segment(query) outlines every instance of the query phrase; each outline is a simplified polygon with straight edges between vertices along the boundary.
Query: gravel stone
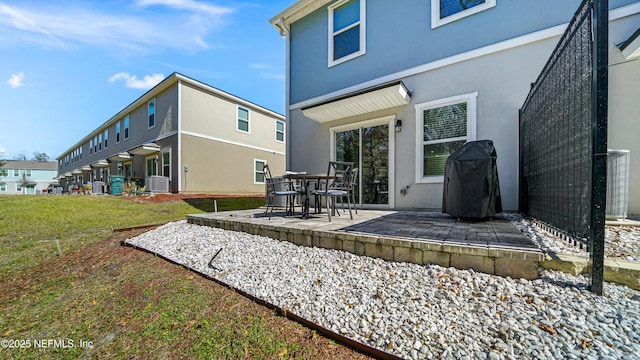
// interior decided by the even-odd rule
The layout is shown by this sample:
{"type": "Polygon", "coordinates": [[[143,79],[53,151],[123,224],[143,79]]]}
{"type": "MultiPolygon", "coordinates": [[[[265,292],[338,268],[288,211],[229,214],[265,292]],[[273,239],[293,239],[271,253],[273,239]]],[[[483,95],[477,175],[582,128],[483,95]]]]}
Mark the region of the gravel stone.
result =
{"type": "Polygon", "coordinates": [[[605,283],[604,296],[597,296],[587,290],[588,278],[556,272],[541,270],[540,278],[533,281],[505,278],[467,270],[393,262],[356,255],[341,251],[301,246],[260,236],[208,227],[188,224],[182,220],[156,228],[125,242],[151,251],[255,296],[315,323],[368,345],[404,358],[421,359],[439,358],[464,359],[551,359],[560,358],[599,359],[640,359],[640,293],[625,286],[605,283]],[[207,265],[219,249],[221,253],[212,261],[213,268],[207,265]]]}

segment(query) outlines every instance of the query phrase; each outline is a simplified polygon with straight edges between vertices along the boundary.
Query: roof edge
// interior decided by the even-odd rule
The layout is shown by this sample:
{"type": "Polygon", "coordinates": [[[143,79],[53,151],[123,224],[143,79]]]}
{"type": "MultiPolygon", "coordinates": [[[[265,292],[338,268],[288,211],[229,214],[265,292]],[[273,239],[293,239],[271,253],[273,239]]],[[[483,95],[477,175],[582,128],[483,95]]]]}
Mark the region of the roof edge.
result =
{"type": "Polygon", "coordinates": [[[295,3],[270,19],[270,24],[280,31],[281,35],[288,33],[288,29],[283,27],[288,27],[295,22],[321,7],[332,1],[333,0],[300,0],[295,3]]]}

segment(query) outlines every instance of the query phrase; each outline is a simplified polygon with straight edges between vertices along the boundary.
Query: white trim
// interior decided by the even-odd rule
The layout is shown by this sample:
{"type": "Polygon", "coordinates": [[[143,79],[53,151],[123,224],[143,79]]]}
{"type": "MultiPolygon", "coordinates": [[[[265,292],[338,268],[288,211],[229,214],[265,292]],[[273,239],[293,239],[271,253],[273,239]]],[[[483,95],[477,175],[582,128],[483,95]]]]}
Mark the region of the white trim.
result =
{"type": "MultiPolygon", "coordinates": [[[[185,178],[187,173],[183,172],[182,161],[182,127],[181,120],[182,122],[181,111],[181,106],[179,106],[177,113],[177,147],[178,151],[177,158],[178,173],[177,180],[177,192],[180,193],[182,192],[182,177],[184,173],[185,178]]],[[[177,83],[177,103],[182,105],[182,80],[179,79],[177,83]]]]}
{"type": "MultiPolygon", "coordinates": [[[[467,102],[467,130],[466,141],[474,141],[477,137],[477,103],[478,91],[470,93],[463,94],[421,103],[414,106],[415,112],[416,131],[415,134],[416,138],[415,179],[417,184],[432,183],[443,183],[445,177],[441,176],[424,176],[424,143],[422,127],[423,127],[423,117],[422,112],[428,109],[450,105],[463,102],[467,102]]],[[[458,140],[463,140],[463,138],[456,138],[452,139],[447,139],[447,141],[458,140]]]]}
{"type": "Polygon", "coordinates": [[[285,152],[278,151],[273,149],[264,148],[232,141],[227,140],[206,135],[196,133],[187,131],[181,131],[182,134],[196,137],[209,140],[220,142],[227,144],[244,147],[247,148],[267,152],[279,155],[286,155],[285,152]]]}
{"type": "Polygon", "coordinates": [[[265,160],[253,158],[252,169],[252,175],[253,179],[252,180],[254,185],[264,185],[266,181],[260,182],[256,181],[256,176],[259,172],[256,168],[256,163],[258,162],[262,162],[265,166],[268,162],[265,160]]]}
{"type": "Polygon", "coordinates": [[[247,134],[251,134],[251,111],[249,108],[236,104],[236,113],[235,130],[240,133],[247,134]],[[239,125],[239,121],[241,120],[239,116],[239,112],[240,108],[247,111],[247,131],[241,130],[238,125],[239,125]]]}
{"type": "Polygon", "coordinates": [[[336,32],[333,31],[333,14],[334,10],[352,0],[341,0],[331,5],[327,8],[328,12],[328,66],[329,68],[353,59],[362,55],[366,54],[366,0],[360,0],[360,8],[359,21],[336,32]],[[355,27],[360,26],[359,37],[360,45],[358,51],[334,60],[334,38],[335,36],[355,27]]]}
{"type": "Polygon", "coordinates": [[[144,177],[154,176],[158,176],[158,155],[157,153],[153,154],[155,155],[145,156],[145,175],[144,177]],[[156,169],[155,174],[149,175],[149,171],[148,162],[150,159],[155,159],[155,161],[156,169]]]}
{"type": "Polygon", "coordinates": [[[165,165],[164,160],[164,154],[167,153],[169,154],[169,173],[168,177],[170,182],[172,178],[172,147],[168,147],[160,150],[160,161],[161,165],[160,167],[162,171],[161,172],[161,176],[165,176],[164,173],[164,169],[165,165]]]}
{"type": "MultiPolygon", "coordinates": [[[[364,204],[368,208],[391,209],[395,208],[395,132],[394,130],[396,115],[391,115],[378,118],[332,127],[329,128],[330,136],[330,161],[335,161],[335,136],[336,132],[351,130],[375,126],[388,124],[388,140],[389,144],[388,161],[388,172],[389,176],[388,179],[389,201],[388,205],[384,204],[364,204]]],[[[362,161],[362,151],[360,151],[359,162],[361,165],[362,161]]],[[[359,198],[362,203],[362,197],[359,197],[359,198]]],[[[361,166],[359,171],[362,171],[361,166]]],[[[362,186],[359,187],[361,190],[362,186]]]]}
{"type": "Polygon", "coordinates": [[[475,6],[471,8],[446,17],[444,18],[440,18],[440,0],[431,0],[431,28],[434,29],[438,27],[461,19],[483,11],[487,10],[496,6],[496,0],[488,0],[483,4],[475,6]]]}

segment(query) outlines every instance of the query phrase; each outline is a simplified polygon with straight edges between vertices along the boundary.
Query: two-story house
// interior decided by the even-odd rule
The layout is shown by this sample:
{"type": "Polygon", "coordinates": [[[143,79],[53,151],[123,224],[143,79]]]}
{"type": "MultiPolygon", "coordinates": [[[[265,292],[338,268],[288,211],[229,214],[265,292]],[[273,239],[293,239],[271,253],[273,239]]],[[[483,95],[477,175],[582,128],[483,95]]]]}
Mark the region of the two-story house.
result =
{"type": "Polygon", "coordinates": [[[38,194],[42,193],[47,191],[50,185],[57,185],[55,178],[57,174],[57,163],[52,161],[33,161],[11,160],[7,160],[2,170],[5,172],[6,176],[0,176],[0,195],[38,194]]]}
{"type": "Polygon", "coordinates": [[[274,173],[284,173],[285,163],[285,117],[280,114],[175,72],[76,143],[57,158],[59,177],[66,191],[98,183],[108,185],[112,175],[123,176],[125,181],[136,180],[142,183],[148,191],[180,193],[264,194],[263,164],[269,163],[274,173]]]}
{"type": "MultiPolygon", "coordinates": [[[[498,153],[498,169],[504,210],[518,210],[518,113],[530,89],[580,4],[579,0],[547,0],[525,1],[501,0],[299,0],[269,20],[286,40],[287,85],[286,89],[287,143],[287,169],[323,172],[329,159],[353,161],[360,170],[358,202],[365,206],[399,209],[441,209],[444,165],[448,156],[466,141],[492,139],[498,153]]],[[[640,214],[640,103],[638,99],[640,72],[638,29],[640,25],[640,1],[610,0],[610,65],[609,148],[631,150],[629,214],[640,214]]]]}

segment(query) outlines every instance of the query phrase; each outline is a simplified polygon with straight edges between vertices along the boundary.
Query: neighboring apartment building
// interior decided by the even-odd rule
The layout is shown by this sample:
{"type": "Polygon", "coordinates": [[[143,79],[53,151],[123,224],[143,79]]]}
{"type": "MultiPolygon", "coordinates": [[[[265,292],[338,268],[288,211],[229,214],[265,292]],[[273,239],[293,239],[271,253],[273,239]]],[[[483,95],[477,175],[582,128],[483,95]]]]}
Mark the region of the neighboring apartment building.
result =
{"type": "MultiPolygon", "coordinates": [[[[498,170],[504,210],[518,210],[518,113],[530,89],[580,4],[579,0],[547,0],[525,1],[495,0],[405,0],[393,1],[371,0],[300,0],[269,20],[287,41],[287,170],[325,171],[327,162],[332,159],[354,161],[361,172],[359,202],[366,206],[399,209],[441,209],[444,165],[449,154],[466,141],[489,139],[494,141],[498,156],[498,170]],[[446,126],[433,128],[438,123],[446,126]]],[[[610,79],[609,148],[631,150],[631,160],[629,214],[640,214],[640,102],[638,98],[640,71],[638,29],[640,25],[640,1],[610,0],[610,79]]]]}
{"type": "Polygon", "coordinates": [[[48,189],[50,185],[56,185],[59,183],[55,179],[57,175],[57,163],[53,161],[34,161],[6,160],[6,162],[3,168],[6,172],[6,176],[0,176],[0,195],[38,194],[40,194],[48,189]]]}
{"type": "Polygon", "coordinates": [[[175,72],[83,138],[58,157],[58,174],[66,191],[99,181],[108,185],[112,175],[124,175],[125,181],[134,180],[144,182],[147,191],[181,193],[264,194],[263,163],[269,163],[274,173],[285,173],[285,119],[282,115],[175,72]]]}

